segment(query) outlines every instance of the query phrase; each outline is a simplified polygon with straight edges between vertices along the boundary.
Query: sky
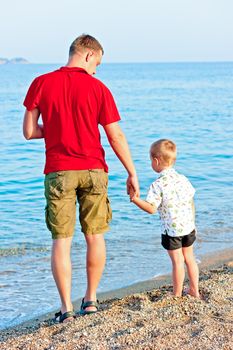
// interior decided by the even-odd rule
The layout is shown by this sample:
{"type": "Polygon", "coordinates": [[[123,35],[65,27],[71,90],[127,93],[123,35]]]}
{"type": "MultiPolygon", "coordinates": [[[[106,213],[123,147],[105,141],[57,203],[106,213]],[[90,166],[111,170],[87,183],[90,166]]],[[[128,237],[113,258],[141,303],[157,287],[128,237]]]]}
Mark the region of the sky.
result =
{"type": "Polygon", "coordinates": [[[96,37],[101,43],[105,51],[103,62],[166,62],[189,61],[233,61],[233,0],[96,0],[11,0],[0,0],[0,57],[12,58],[17,57],[23,57],[34,63],[62,63],[67,61],[69,45],[80,34],[87,33],[96,37]]]}

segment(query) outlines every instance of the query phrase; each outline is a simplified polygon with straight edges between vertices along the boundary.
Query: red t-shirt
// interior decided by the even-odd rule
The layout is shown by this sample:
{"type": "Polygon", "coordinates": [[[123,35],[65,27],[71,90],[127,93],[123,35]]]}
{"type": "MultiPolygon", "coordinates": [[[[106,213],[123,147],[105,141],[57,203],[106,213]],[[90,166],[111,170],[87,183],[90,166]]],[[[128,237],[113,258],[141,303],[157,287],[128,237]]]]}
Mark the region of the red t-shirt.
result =
{"type": "Polygon", "coordinates": [[[24,105],[29,111],[38,108],[42,116],[44,128],[44,134],[46,153],[46,162],[44,172],[46,174],[56,171],[69,170],[100,169],[104,169],[107,173],[108,169],[105,159],[105,153],[101,144],[100,135],[98,124],[103,126],[120,120],[120,116],[110,90],[100,81],[87,73],[84,69],[75,67],[62,67],[58,70],[38,77],[32,82],[24,101],[24,105]]]}

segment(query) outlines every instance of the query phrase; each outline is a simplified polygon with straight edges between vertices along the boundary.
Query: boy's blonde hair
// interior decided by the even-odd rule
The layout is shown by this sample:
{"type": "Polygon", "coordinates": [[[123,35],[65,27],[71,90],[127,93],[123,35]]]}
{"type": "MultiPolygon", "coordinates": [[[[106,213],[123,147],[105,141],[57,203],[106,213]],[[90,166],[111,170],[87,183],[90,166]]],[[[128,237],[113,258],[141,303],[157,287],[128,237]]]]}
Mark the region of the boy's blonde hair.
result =
{"type": "Polygon", "coordinates": [[[150,149],[150,153],[152,158],[159,158],[162,162],[165,165],[169,166],[175,163],[177,153],[176,146],[174,142],[168,139],[160,139],[152,144],[150,149]]]}
{"type": "Polygon", "coordinates": [[[104,53],[104,51],[102,46],[97,39],[96,40],[93,36],[86,34],[82,34],[74,40],[70,47],[69,51],[69,55],[71,56],[77,53],[86,49],[90,49],[97,52],[101,50],[103,55],[104,53]]]}

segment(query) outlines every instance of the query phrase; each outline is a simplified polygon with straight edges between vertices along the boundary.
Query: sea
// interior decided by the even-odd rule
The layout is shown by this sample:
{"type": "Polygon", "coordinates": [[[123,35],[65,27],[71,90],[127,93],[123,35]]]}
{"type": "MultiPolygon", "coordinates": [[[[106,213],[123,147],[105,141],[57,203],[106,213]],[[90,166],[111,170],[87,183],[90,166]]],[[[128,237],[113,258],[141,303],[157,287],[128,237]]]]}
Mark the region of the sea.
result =
{"type": "MultiPolygon", "coordinates": [[[[187,176],[195,188],[196,220],[198,238],[195,244],[195,254],[198,262],[207,254],[233,247],[233,202],[232,198],[233,166],[233,62],[189,63],[103,63],[98,69],[96,77],[106,84],[112,91],[122,119],[120,125],[126,135],[139,178],[142,198],[146,196],[149,185],[158,177],[150,167],[149,150],[151,143],[160,138],[169,138],[177,144],[178,154],[175,169],[187,176]]],[[[45,158],[43,140],[26,141],[22,134],[22,124],[24,112],[23,101],[30,83],[37,76],[57,69],[63,64],[0,64],[0,248],[0,328],[4,329],[45,313],[60,308],[59,297],[51,274],[50,265],[51,238],[44,222],[44,209],[45,205],[43,183],[44,179],[43,170],[45,158]]],[[[109,145],[103,130],[101,130],[102,143],[105,149],[107,162],[109,166],[109,195],[113,212],[113,218],[110,232],[106,233],[107,257],[106,267],[97,292],[109,291],[171,272],[170,260],[160,243],[160,224],[158,214],[150,215],[141,211],[129,201],[126,191],[126,183],[127,173],[109,145]]],[[[77,299],[84,295],[86,286],[85,263],[85,240],[77,222],[72,248],[73,279],[72,298],[77,299]]]]}

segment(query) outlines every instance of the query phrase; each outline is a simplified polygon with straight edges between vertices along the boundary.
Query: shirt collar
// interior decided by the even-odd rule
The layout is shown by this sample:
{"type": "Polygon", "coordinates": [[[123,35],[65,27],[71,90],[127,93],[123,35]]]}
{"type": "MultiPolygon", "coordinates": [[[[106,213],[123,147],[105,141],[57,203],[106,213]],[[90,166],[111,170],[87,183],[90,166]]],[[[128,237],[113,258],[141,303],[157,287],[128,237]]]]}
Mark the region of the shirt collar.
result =
{"type": "Polygon", "coordinates": [[[85,69],[78,67],[70,67],[64,66],[62,67],[58,70],[65,72],[80,72],[88,74],[85,69]]]}
{"type": "Polygon", "coordinates": [[[163,176],[170,175],[176,172],[174,168],[169,168],[165,169],[159,173],[159,177],[158,175],[159,178],[163,176]]]}

